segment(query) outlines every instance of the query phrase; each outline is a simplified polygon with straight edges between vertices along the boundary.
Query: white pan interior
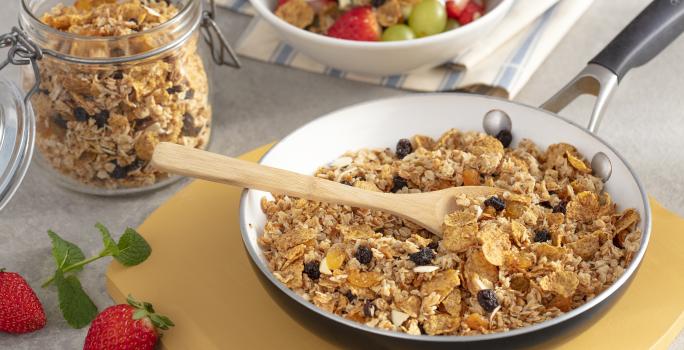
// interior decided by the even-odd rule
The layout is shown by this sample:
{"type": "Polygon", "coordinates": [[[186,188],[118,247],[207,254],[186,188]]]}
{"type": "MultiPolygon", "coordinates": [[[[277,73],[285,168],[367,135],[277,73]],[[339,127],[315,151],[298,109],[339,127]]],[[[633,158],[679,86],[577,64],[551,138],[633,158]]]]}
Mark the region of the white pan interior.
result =
{"type": "MultiPolygon", "coordinates": [[[[502,109],[512,118],[513,145],[524,138],[532,139],[542,150],[552,143],[565,142],[574,145],[589,160],[599,151],[605,153],[612,162],[612,174],[606,185],[606,189],[620,208],[636,208],[643,219],[640,224],[645,237],[642,246],[646,244],[650,227],[650,214],[645,194],[629,167],[609,146],[580,127],[544,111],[508,101],[478,95],[458,94],[420,94],[369,102],[342,109],[319,118],[300,128],[275,145],[261,160],[262,164],[310,175],[319,167],[334,160],[347,151],[365,148],[394,148],[399,139],[421,134],[437,137],[450,128],[483,131],[482,118],[490,109],[502,109]]],[[[260,199],[271,194],[255,190],[247,190],[243,195],[240,211],[243,238],[249,252],[269,278],[275,282],[264,263],[264,258],[256,240],[265,223],[265,217],[260,208],[260,199]]],[[[635,261],[640,261],[644,248],[635,261]]],[[[287,293],[287,288],[277,283],[287,293]]]]}

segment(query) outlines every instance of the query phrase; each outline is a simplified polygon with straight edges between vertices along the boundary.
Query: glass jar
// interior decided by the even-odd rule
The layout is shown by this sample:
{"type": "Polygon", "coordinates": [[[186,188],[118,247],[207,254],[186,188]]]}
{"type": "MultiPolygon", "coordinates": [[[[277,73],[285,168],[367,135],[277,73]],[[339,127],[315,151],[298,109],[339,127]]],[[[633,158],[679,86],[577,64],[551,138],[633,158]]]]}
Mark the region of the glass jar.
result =
{"type": "Polygon", "coordinates": [[[214,3],[205,11],[202,0],[23,0],[19,25],[0,42],[0,47],[11,46],[9,62],[24,65],[22,81],[35,116],[35,147],[38,151],[38,161],[60,184],[78,191],[103,195],[133,193],[159,188],[179,178],[154,169],[149,163],[154,147],[160,142],[171,142],[198,148],[207,148],[210,139],[212,111],[210,76],[211,62],[239,67],[239,62],[214,21],[214,3]],[[209,45],[201,45],[201,38],[209,45]]]}

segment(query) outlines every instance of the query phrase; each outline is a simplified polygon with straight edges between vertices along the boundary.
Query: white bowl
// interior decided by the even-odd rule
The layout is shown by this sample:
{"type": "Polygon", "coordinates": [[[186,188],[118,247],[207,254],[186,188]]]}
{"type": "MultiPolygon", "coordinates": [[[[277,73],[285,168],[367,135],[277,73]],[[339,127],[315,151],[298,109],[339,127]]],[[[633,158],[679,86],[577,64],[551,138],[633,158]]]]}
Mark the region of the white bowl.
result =
{"type": "Polygon", "coordinates": [[[462,27],[431,36],[412,40],[389,42],[367,42],[338,39],[310,32],[291,25],[273,14],[277,0],[250,0],[257,13],[270,24],[283,40],[304,54],[328,66],[345,71],[380,76],[399,74],[430,68],[444,63],[463,53],[478,40],[484,37],[501,21],[513,4],[513,0],[487,0],[487,11],[482,17],[462,27]]]}
{"type": "Polygon", "coordinates": [[[554,143],[565,142],[572,144],[583,154],[589,158],[598,152],[603,152],[611,162],[613,172],[604,186],[620,209],[635,208],[642,216],[639,226],[643,233],[641,246],[634,259],[621,276],[609,287],[587,303],[562,315],[538,324],[506,332],[472,336],[416,336],[369,327],[322,310],[295,293],[274,277],[257,241],[267,221],[260,204],[262,197],[273,198],[269,193],[252,189],[246,190],[242,195],[240,209],[241,232],[245,246],[252,259],[264,275],[268,279],[284,293],[312,311],[347,326],[369,332],[397,338],[426,341],[461,342],[496,339],[533,332],[568,320],[596,306],[622,287],[636,270],[644,255],[651,231],[651,212],[645,192],[633,171],[621,156],[607,144],[578,125],[547,112],[513,102],[480,95],[452,93],[448,94],[416,94],[362,103],[333,112],[317,119],[296,130],[279,142],[260,160],[261,164],[305,174],[312,174],[319,167],[335,160],[346,151],[368,148],[394,148],[398,139],[420,134],[437,137],[452,127],[465,131],[473,130],[483,132],[483,116],[492,109],[504,110],[512,119],[513,146],[524,138],[532,139],[542,150],[554,143]]]}

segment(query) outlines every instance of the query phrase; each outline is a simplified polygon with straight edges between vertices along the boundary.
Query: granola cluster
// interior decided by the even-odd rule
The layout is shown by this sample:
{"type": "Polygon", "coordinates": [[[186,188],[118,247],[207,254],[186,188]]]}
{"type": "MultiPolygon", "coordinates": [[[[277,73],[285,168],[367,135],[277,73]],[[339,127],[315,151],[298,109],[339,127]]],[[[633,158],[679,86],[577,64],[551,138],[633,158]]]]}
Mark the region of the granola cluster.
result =
{"type": "Polygon", "coordinates": [[[350,152],[316,172],[316,176],[372,191],[414,193],[464,185],[484,185],[502,188],[506,192],[501,197],[457,198],[458,208],[443,219],[443,237],[436,236],[409,221],[378,211],[317,202],[283,196],[261,200],[267,221],[259,243],[275,276],[292,290],[322,309],[369,326],[417,335],[469,335],[501,332],[545,321],[584,304],[611,285],[631,262],[640,244],[639,214],[633,209],[619,210],[576,148],[564,143],[555,144],[542,151],[530,140],[522,140],[516,148],[504,147],[500,139],[508,146],[511,137],[495,138],[478,132],[461,132],[452,128],[436,141],[423,135],[400,141],[396,153],[388,149],[350,152]]]}
{"type": "MultiPolygon", "coordinates": [[[[149,163],[154,147],[160,142],[171,142],[197,148],[206,147],[210,133],[211,110],[207,76],[201,59],[197,51],[198,37],[195,33],[180,47],[157,57],[137,62],[119,65],[81,65],[64,62],[47,56],[39,63],[42,80],[39,93],[34,96],[32,102],[36,113],[38,134],[36,142],[43,157],[59,172],[86,185],[113,189],[148,186],[165,179],[169,176],[152,168],[149,163]]],[[[78,0],[71,6],[58,5],[41,17],[43,22],[60,31],[96,37],[110,37],[140,33],[165,23],[179,12],[173,4],[159,0],[78,0]]],[[[155,45],[153,39],[143,35],[131,40],[129,47],[98,47],[99,43],[75,45],[70,49],[77,52],[104,50],[107,57],[119,57],[144,51],[155,45]]]]}

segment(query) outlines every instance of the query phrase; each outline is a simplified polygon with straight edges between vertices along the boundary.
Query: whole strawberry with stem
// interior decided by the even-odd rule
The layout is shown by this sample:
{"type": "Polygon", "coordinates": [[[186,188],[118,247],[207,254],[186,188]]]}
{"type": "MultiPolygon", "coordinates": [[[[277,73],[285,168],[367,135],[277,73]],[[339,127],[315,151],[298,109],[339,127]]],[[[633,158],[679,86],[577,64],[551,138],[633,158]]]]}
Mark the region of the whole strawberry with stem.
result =
{"type": "Polygon", "coordinates": [[[92,322],[85,340],[84,350],[99,350],[106,349],[129,350],[139,350],[154,349],[159,337],[158,330],[166,330],[175,325],[169,318],[156,314],[151,303],[137,301],[129,295],[127,303],[111,306],[100,313],[92,322]]]}
{"type": "Polygon", "coordinates": [[[46,323],[46,317],[41,302],[24,278],[17,273],[7,272],[0,267],[0,331],[10,333],[18,334],[32,332],[40,329],[44,327],[46,323]]]}

